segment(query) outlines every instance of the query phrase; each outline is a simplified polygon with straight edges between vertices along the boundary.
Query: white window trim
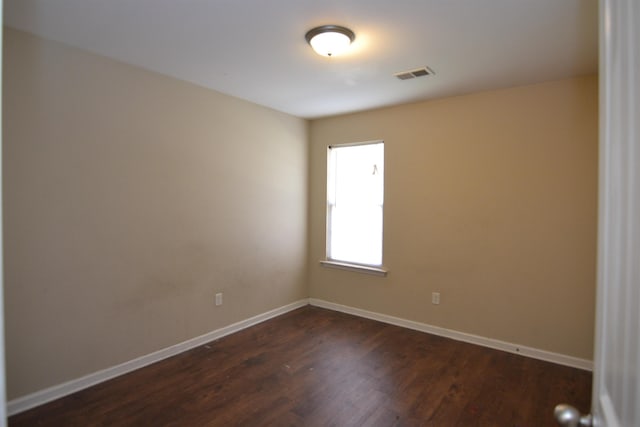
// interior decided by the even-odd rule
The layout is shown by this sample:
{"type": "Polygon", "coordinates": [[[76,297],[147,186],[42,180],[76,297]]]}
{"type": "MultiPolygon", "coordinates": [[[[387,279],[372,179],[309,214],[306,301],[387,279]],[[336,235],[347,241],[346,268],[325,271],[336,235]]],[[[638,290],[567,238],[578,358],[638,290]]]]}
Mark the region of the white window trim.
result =
{"type": "Polygon", "coordinates": [[[320,264],[325,267],[326,267],[344,270],[368,274],[379,276],[386,277],[388,273],[387,269],[383,267],[379,267],[369,266],[359,264],[355,264],[331,260],[327,259],[328,260],[320,260],[320,264]]]}
{"type": "MultiPolygon", "coordinates": [[[[325,259],[318,262],[324,267],[337,269],[361,273],[384,277],[388,276],[388,269],[382,265],[369,265],[353,263],[338,260],[334,260],[325,255],[325,259]]],[[[384,140],[372,140],[368,141],[335,144],[327,146],[328,151],[333,148],[376,144],[380,143],[384,144],[384,140]]],[[[329,225],[327,216],[326,219],[326,228],[325,251],[327,250],[329,242],[328,243],[329,235],[329,225]]],[[[384,262],[384,252],[381,256],[384,262]]],[[[328,215],[328,209],[325,214],[328,215]]]]}

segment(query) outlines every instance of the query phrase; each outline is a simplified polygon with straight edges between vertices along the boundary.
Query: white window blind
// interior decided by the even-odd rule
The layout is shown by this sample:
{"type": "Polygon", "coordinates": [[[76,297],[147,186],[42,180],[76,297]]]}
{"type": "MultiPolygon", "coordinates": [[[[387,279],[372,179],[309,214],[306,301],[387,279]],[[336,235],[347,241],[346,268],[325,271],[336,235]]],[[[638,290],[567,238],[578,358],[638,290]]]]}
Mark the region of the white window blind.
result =
{"type": "Polygon", "coordinates": [[[382,266],[383,205],[384,197],[384,143],[380,142],[349,145],[339,145],[329,147],[328,159],[327,206],[327,256],[328,260],[373,266],[382,266]]]}

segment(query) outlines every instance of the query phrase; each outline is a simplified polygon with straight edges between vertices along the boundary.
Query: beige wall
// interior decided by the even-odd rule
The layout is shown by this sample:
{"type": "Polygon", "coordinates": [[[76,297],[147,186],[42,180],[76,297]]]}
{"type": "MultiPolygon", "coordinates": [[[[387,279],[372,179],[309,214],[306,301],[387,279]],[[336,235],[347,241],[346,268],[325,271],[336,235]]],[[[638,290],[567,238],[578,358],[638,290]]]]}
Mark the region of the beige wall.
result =
{"type": "Polygon", "coordinates": [[[313,121],[310,127],[310,296],[316,298],[464,332],[587,359],[592,358],[596,246],[597,172],[597,77],[587,77],[444,99],[313,121]],[[326,147],[330,144],[384,139],[385,143],[385,187],[384,262],[390,273],[384,278],[322,267],[317,263],[325,255],[325,211],[326,147]],[[431,292],[441,292],[441,305],[431,305],[431,292]]]}
{"type": "Polygon", "coordinates": [[[132,359],[308,296],[306,280],[308,162],[306,121],[186,83],[6,29],[4,60],[4,164],[6,337],[8,390],[10,400],[132,359]],[[224,292],[224,306],[214,307],[214,293],[224,292]]]}

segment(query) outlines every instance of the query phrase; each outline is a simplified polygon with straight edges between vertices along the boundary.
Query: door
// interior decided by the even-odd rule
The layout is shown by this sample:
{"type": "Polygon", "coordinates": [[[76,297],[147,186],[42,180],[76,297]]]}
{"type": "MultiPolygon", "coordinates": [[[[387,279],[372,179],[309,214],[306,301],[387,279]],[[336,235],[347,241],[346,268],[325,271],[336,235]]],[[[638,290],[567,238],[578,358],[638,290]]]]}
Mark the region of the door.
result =
{"type": "MultiPolygon", "coordinates": [[[[638,80],[640,72],[640,4],[637,0],[600,0],[600,123],[598,283],[593,393],[592,397],[593,425],[601,427],[623,427],[640,426],[640,223],[640,87],[638,80]]],[[[568,426],[591,425],[590,417],[580,417],[572,408],[558,407],[555,414],[568,426]]]]}
{"type": "MultiPolygon", "coordinates": [[[[600,125],[598,283],[593,393],[592,397],[593,425],[600,427],[640,427],[640,167],[640,2],[636,0],[600,0],[600,125]]],[[[555,414],[563,426],[591,425],[590,416],[581,416],[572,408],[560,404],[555,414]]]]}
{"type": "Polygon", "coordinates": [[[592,408],[594,412],[595,425],[613,427],[640,426],[640,340],[639,336],[640,326],[640,87],[638,80],[640,73],[640,3],[636,0],[600,0],[600,148],[598,290],[597,301],[596,346],[592,408]]]}

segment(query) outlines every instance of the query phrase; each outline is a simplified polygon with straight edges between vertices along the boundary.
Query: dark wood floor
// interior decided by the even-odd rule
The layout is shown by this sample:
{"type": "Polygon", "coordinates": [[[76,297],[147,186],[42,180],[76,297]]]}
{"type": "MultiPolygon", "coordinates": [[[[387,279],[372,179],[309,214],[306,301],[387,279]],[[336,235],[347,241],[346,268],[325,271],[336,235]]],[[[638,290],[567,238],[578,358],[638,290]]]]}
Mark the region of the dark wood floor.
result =
{"type": "Polygon", "coordinates": [[[307,306],[198,348],[10,418],[9,426],[409,426],[463,426],[538,427],[555,425],[552,416],[554,404],[569,401],[585,413],[590,409],[591,373],[430,335],[323,309],[307,306]]]}

